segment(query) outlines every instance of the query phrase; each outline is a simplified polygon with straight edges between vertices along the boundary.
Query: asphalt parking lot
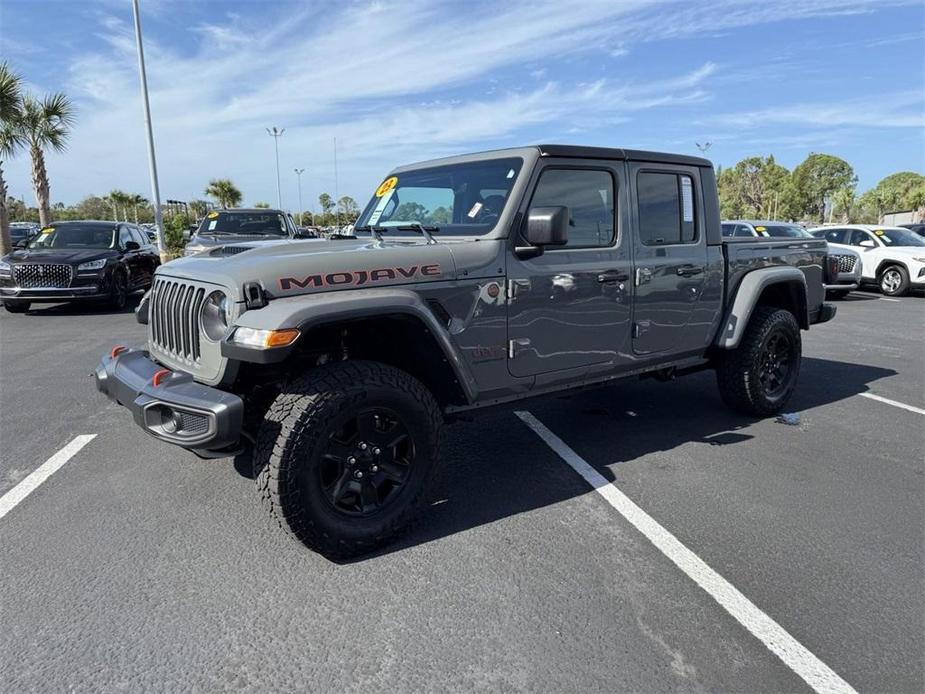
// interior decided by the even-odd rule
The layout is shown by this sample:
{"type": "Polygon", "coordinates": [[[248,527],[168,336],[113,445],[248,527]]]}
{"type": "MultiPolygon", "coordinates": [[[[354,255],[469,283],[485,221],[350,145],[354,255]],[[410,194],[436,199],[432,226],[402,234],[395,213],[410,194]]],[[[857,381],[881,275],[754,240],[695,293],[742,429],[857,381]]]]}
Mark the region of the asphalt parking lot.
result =
{"type": "Polygon", "coordinates": [[[710,373],[665,384],[632,380],[597,390],[524,403],[448,427],[443,466],[429,511],[399,544],[350,564],[334,564],[294,543],[262,515],[244,460],[203,461],[152,440],[133,425],[128,414],[97,393],[89,375],[100,354],[116,343],[138,343],[145,333],[130,314],[62,306],[40,307],[27,315],[0,314],[0,498],[66,447],[77,452],[15,506],[0,509],[0,678],[2,691],[117,690],[467,690],[577,692],[630,691],[809,691],[805,678],[773,651],[607,498],[611,486],[745,597],[808,653],[857,691],[922,692],[925,688],[925,460],[925,300],[917,296],[890,301],[869,293],[851,293],[834,321],[805,332],[802,378],[789,410],[800,415],[796,425],[736,416],[722,406],[710,373]],[[565,459],[587,463],[603,481],[598,492],[565,459]],[[545,430],[568,448],[565,456],[540,435],[545,430]]]}

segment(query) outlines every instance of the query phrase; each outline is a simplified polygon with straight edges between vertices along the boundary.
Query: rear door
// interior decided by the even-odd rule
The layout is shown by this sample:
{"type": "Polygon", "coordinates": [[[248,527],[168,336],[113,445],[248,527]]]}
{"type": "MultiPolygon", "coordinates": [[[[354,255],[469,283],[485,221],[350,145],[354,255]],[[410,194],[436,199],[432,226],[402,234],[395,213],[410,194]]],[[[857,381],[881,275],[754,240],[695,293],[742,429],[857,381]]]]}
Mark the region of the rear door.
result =
{"type": "Polygon", "coordinates": [[[629,162],[628,169],[633,195],[634,229],[634,282],[636,286],[633,323],[633,351],[638,354],[665,352],[681,353],[701,349],[707,341],[712,322],[697,318],[697,307],[703,293],[707,266],[707,249],[699,171],[696,167],[678,165],[629,162]]]}
{"type": "MultiPolygon", "coordinates": [[[[630,318],[631,274],[630,242],[622,232],[625,223],[617,227],[618,209],[616,201],[622,189],[622,162],[589,162],[578,160],[559,159],[541,163],[531,183],[532,195],[521,208],[525,215],[530,207],[567,206],[570,214],[568,244],[562,247],[547,247],[541,254],[530,257],[513,254],[508,261],[508,306],[509,372],[515,376],[528,376],[618,360],[627,348],[630,318]]],[[[518,245],[519,229],[512,232],[511,244],[518,245]]]]}

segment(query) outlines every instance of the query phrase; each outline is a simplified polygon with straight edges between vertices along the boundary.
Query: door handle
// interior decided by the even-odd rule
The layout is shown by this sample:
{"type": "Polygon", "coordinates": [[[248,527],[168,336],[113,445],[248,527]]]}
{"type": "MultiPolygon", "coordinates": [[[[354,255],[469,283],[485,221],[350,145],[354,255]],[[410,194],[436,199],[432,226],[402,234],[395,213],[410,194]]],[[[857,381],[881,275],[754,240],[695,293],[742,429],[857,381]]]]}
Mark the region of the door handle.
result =
{"type": "Polygon", "coordinates": [[[676,272],[678,276],[686,277],[690,277],[704,273],[703,272],[703,268],[701,267],[690,265],[682,265],[677,268],[676,272]]]}
{"type": "Polygon", "coordinates": [[[629,280],[629,274],[621,271],[612,271],[599,274],[597,277],[599,283],[608,283],[625,281],[629,280]]]}

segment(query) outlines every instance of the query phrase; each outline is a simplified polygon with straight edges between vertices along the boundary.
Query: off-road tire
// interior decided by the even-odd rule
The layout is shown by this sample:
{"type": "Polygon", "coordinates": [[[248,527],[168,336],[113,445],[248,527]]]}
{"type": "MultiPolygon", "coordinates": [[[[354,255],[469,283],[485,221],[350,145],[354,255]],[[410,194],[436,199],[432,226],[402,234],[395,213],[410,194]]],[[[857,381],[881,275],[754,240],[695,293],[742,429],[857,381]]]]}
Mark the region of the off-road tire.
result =
{"type": "Polygon", "coordinates": [[[11,313],[26,313],[30,307],[30,302],[24,301],[4,301],[3,304],[5,310],[11,313]]]}
{"type": "Polygon", "coordinates": [[[126,307],[128,296],[128,282],[125,273],[117,270],[113,276],[111,282],[110,296],[108,302],[111,308],[122,310],[126,307]]]}
{"type": "Polygon", "coordinates": [[[793,314],[789,311],[772,307],[760,306],[754,310],[738,347],[722,355],[716,369],[720,395],[727,406],[736,411],[752,415],[766,416],[778,413],[785,407],[794,390],[799,372],[801,357],[801,338],[799,326],[793,314]],[[760,378],[764,351],[769,339],[775,334],[786,337],[792,347],[789,352],[792,361],[782,392],[769,396],[760,378]]]}
{"type": "Polygon", "coordinates": [[[278,525],[309,547],[333,559],[345,559],[367,552],[391,540],[405,528],[426,500],[426,493],[437,467],[443,419],[439,406],[428,389],[408,373],[380,363],[365,361],[345,361],[318,367],[287,385],[272,403],[259,429],[254,454],[254,476],[260,499],[278,525]],[[414,441],[415,453],[408,480],[398,497],[371,516],[347,517],[331,505],[322,488],[319,466],[328,438],[339,420],[353,410],[372,406],[387,406],[400,415],[414,441]]]}
{"type": "Polygon", "coordinates": [[[904,266],[898,264],[894,264],[883,268],[878,276],[878,286],[881,292],[886,296],[897,297],[905,296],[909,291],[911,285],[908,272],[904,266]]]}

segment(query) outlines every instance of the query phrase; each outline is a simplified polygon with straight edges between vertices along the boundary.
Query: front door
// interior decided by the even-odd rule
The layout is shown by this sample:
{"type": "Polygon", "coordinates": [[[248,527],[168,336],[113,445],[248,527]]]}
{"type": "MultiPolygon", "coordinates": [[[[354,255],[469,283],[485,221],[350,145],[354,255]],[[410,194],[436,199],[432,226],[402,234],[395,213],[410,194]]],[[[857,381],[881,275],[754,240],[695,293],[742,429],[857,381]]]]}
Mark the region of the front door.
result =
{"type": "MultiPolygon", "coordinates": [[[[567,206],[570,214],[568,243],[563,247],[546,247],[541,254],[531,257],[512,255],[508,262],[508,302],[509,372],[515,376],[527,376],[613,361],[628,343],[631,297],[629,243],[617,234],[617,193],[621,190],[622,164],[603,162],[598,166],[574,164],[565,159],[543,165],[534,175],[532,198],[521,208],[525,215],[530,207],[567,206]]],[[[512,230],[513,244],[518,245],[519,229],[512,230]]]]}
{"type": "Polygon", "coordinates": [[[699,173],[696,167],[673,166],[632,162],[628,167],[634,193],[634,209],[636,218],[634,282],[636,291],[633,321],[633,350],[637,355],[669,351],[677,354],[703,348],[713,322],[696,320],[697,309],[704,287],[707,265],[707,251],[699,173]]]}

